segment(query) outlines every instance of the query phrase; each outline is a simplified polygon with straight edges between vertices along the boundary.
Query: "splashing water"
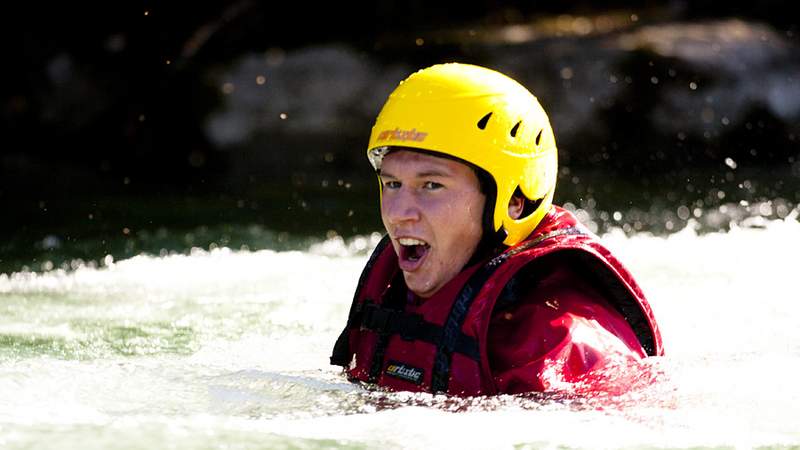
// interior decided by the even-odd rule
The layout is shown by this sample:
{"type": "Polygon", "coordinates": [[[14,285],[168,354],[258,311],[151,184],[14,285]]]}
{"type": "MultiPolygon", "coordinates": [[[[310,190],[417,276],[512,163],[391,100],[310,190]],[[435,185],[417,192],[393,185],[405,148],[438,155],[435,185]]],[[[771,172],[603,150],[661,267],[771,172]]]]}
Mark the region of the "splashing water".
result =
{"type": "Polygon", "coordinates": [[[668,356],[647,360],[647,369],[628,391],[609,397],[556,393],[464,399],[423,394],[387,393],[348,383],[327,361],[334,339],[343,326],[356,280],[377,236],[359,238],[347,244],[338,237],[301,251],[194,250],[186,255],[138,256],[96,267],[0,274],[0,448],[122,449],[177,448],[464,448],[744,447],[800,445],[800,389],[794,379],[800,368],[800,308],[797,301],[795,257],[800,253],[800,226],[795,215],[765,223],[759,228],[734,228],[726,233],[696,234],[690,227],[667,237],[611,231],[602,238],[637,276],[649,296],[662,329],[668,356]]]}

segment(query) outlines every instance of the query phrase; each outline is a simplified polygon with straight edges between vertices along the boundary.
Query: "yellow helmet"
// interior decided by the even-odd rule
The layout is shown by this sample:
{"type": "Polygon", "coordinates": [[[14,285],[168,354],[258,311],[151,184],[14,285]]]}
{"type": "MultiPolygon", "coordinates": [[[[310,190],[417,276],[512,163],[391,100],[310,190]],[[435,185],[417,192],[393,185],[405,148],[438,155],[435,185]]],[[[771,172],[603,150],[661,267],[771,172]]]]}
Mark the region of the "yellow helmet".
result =
{"type": "Polygon", "coordinates": [[[504,245],[512,245],[523,241],[536,227],[551,207],[557,174],[557,150],[553,133],[547,115],[535,97],[522,85],[499,72],[473,65],[450,63],[431,66],[413,74],[399,84],[386,101],[372,129],[368,147],[368,156],[375,170],[379,172],[382,157],[394,147],[412,148],[448,155],[468,162],[490,173],[496,185],[493,225],[495,232],[505,229],[504,245]],[[536,206],[532,213],[518,219],[508,216],[508,205],[517,188],[536,206]]]}

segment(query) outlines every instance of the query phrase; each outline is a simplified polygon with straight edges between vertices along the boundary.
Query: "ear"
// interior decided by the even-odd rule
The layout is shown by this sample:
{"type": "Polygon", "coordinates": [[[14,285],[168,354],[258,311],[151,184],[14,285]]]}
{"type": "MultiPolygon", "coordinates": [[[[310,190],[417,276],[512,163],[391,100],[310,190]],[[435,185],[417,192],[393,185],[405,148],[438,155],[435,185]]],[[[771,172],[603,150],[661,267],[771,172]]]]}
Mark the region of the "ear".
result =
{"type": "Polygon", "coordinates": [[[508,208],[508,215],[513,219],[518,219],[522,214],[524,208],[525,202],[524,197],[515,195],[510,198],[508,208]]]}

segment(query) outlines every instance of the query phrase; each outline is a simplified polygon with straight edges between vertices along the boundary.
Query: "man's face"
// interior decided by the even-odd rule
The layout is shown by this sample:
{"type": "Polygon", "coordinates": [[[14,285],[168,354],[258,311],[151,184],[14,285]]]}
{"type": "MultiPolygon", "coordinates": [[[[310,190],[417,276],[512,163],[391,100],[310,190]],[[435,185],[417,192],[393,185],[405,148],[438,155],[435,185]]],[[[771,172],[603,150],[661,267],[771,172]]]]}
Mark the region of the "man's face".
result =
{"type": "Polygon", "coordinates": [[[408,288],[422,298],[430,297],[460,272],[472,255],[482,236],[481,222],[486,197],[481,192],[477,177],[471,168],[453,160],[405,150],[394,150],[384,157],[381,170],[381,180],[383,188],[381,214],[383,223],[390,237],[408,288]]]}

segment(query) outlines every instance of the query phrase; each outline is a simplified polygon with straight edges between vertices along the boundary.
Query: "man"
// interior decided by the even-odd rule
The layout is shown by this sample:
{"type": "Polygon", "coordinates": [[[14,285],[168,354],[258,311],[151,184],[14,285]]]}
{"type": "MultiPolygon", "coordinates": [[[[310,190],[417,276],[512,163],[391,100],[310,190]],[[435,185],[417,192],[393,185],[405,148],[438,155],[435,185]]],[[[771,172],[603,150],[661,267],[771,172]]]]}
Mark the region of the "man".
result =
{"type": "Polygon", "coordinates": [[[586,381],[614,364],[663,354],[660,334],[648,302],[630,274],[571,213],[552,205],[557,172],[557,150],[549,120],[535,97],[517,82],[497,72],[477,66],[452,63],[432,66],[409,76],[390,96],[373,126],[367,155],[378,175],[381,188],[381,218],[388,234],[375,250],[360,278],[345,330],[337,341],[330,363],[343,366],[350,380],[376,384],[391,389],[467,395],[480,395],[550,390],[586,381]]]}

